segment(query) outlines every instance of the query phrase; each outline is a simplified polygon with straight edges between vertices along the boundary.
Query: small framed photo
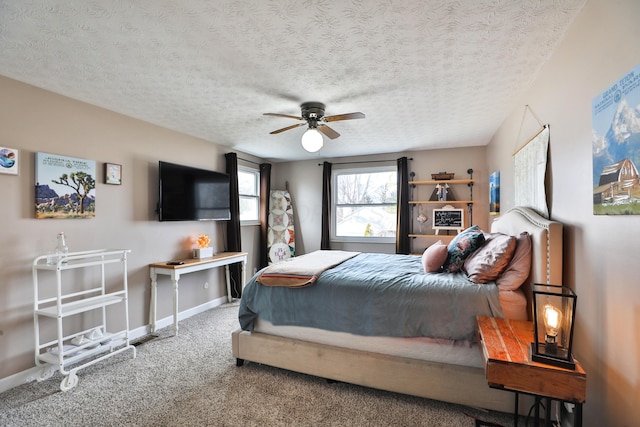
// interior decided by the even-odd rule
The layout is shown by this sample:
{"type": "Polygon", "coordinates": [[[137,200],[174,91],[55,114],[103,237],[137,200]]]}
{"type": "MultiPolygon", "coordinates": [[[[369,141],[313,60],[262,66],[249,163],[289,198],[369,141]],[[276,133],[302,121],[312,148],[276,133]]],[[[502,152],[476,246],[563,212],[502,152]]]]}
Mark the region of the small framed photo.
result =
{"type": "Polygon", "coordinates": [[[16,149],[4,147],[0,147],[0,174],[18,175],[18,165],[19,151],[16,149]]]}
{"type": "Polygon", "coordinates": [[[119,164],[109,163],[105,163],[105,168],[104,172],[105,180],[105,184],[117,185],[121,185],[122,181],[122,166],[119,164]]]}

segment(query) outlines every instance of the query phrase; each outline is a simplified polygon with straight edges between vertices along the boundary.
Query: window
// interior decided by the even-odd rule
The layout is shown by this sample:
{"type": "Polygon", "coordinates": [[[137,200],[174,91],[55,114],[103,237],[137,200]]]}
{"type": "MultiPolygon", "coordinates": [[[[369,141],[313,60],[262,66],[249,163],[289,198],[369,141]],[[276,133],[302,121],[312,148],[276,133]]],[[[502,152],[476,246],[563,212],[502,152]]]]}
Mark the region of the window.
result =
{"type": "Polygon", "coordinates": [[[253,169],[238,167],[238,174],[239,203],[240,211],[240,219],[243,225],[248,225],[257,224],[259,221],[259,172],[253,169]]]}
{"type": "Polygon", "coordinates": [[[395,241],[397,218],[397,169],[393,166],[385,167],[350,169],[337,170],[332,173],[333,214],[332,219],[332,239],[339,241],[358,242],[372,242],[389,243],[395,241]]]}

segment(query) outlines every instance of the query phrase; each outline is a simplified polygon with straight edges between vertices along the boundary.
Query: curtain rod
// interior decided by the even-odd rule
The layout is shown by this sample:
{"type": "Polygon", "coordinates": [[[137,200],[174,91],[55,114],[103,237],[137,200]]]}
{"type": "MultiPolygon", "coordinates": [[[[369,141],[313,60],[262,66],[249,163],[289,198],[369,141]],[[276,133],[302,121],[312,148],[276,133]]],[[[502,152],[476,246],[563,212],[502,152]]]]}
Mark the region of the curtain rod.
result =
{"type": "MultiPolygon", "coordinates": [[[[398,160],[396,159],[392,159],[388,160],[379,160],[363,161],[343,162],[338,162],[336,163],[328,162],[333,164],[334,165],[338,165],[357,164],[370,163],[389,162],[393,162],[398,160]]],[[[318,163],[318,166],[323,166],[323,163],[318,163]]],[[[413,160],[413,158],[408,158],[408,160],[413,160]]]]}
{"type": "Polygon", "coordinates": [[[238,160],[240,160],[250,163],[257,165],[259,165],[261,164],[250,160],[238,157],[238,160]]]}

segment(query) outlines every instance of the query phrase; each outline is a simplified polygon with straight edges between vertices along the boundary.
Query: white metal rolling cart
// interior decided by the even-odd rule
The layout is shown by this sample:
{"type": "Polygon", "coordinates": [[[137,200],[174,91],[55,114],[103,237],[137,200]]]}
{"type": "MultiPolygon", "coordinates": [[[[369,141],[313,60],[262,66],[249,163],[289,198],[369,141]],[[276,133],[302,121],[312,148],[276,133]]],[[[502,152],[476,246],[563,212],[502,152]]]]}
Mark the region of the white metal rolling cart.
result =
{"type": "Polygon", "coordinates": [[[35,364],[42,367],[36,380],[42,381],[51,377],[58,368],[64,376],[59,388],[66,392],[78,384],[77,371],[130,349],[136,358],[136,349],[129,341],[127,262],[128,249],[101,249],[97,250],[70,253],[53,260],[48,255],[37,257],[33,262],[35,351],[35,364]],[[115,331],[109,329],[107,323],[107,306],[124,312],[123,319],[117,321],[123,324],[115,331]],[[105,267],[110,264],[115,264],[114,268],[121,271],[113,272],[105,267]],[[56,274],[46,280],[44,275],[56,274]],[[67,272],[83,268],[85,271],[67,272]]]}

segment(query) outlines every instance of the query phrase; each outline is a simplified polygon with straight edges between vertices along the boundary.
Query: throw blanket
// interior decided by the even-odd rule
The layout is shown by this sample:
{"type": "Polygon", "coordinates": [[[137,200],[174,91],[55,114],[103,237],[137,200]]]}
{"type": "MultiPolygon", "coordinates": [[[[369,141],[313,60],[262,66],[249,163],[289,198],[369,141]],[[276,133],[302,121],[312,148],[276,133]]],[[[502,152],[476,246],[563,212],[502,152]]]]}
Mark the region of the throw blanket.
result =
{"type": "Polygon", "coordinates": [[[359,252],[354,252],[323,250],[320,250],[308,254],[289,259],[289,260],[272,265],[263,270],[257,280],[259,282],[266,286],[301,287],[308,286],[316,282],[319,275],[323,272],[357,255],[359,252]]]}
{"type": "Polygon", "coordinates": [[[496,283],[476,284],[470,281],[464,273],[425,273],[419,256],[361,253],[322,273],[314,285],[294,289],[278,286],[265,286],[255,280],[256,276],[244,288],[239,310],[239,321],[242,329],[251,331],[258,316],[276,325],[304,326],[368,336],[425,337],[450,339],[473,340],[476,334],[476,316],[503,317],[496,283]]]}

